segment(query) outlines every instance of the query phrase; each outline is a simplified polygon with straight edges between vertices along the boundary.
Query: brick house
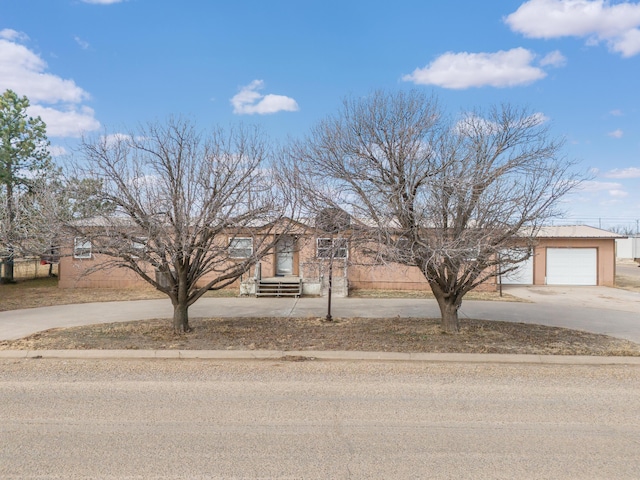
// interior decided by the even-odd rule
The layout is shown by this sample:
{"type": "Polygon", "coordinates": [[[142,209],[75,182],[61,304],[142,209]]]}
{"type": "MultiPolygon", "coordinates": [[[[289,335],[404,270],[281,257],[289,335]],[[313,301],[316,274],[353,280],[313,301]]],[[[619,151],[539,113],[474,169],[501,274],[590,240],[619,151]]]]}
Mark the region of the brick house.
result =
{"type": "MultiPolygon", "coordinates": [[[[413,290],[430,289],[419,268],[394,263],[372,264],[356,251],[347,239],[337,234],[333,236],[299,222],[295,227],[279,238],[273,249],[230,287],[245,295],[288,294],[322,295],[326,292],[330,269],[333,280],[333,294],[345,297],[350,289],[413,290]]],[[[495,290],[498,284],[562,285],[592,285],[613,286],[615,281],[615,239],[623,236],[588,226],[558,226],[541,228],[531,258],[516,271],[490,279],[480,289],[495,290]]],[[[99,253],[93,252],[90,241],[77,236],[71,254],[60,259],[59,284],[60,288],[131,288],[147,286],[146,282],[127,269],[117,268],[86,273],[90,269],[103,260],[99,253]]],[[[238,235],[228,238],[230,260],[248,258],[253,253],[254,237],[249,231],[246,236],[238,235]]]]}

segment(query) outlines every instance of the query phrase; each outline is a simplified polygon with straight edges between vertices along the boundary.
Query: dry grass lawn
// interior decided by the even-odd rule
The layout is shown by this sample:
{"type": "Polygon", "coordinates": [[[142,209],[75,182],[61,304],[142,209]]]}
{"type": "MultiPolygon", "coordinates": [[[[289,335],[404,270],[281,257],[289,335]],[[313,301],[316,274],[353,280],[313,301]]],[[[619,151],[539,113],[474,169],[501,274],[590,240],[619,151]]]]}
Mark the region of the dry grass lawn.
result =
{"type": "Polygon", "coordinates": [[[628,276],[622,275],[616,275],[616,287],[626,290],[637,292],[640,292],[640,281],[636,278],[628,276]]]}
{"type": "Polygon", "coordinates": [[[623,260],[619,260],[616,265],[616,277],[615,279],[616,287],[627,290],[636,292],[640,292],[640,269],[639,264],[632,260],[627,259],[623,260]]]}
{"type": "Polygon", "coordinates": [[[640,345],[607,336],[537,325],[471,320],[463,320],[460,334],[452,335],[442,333],[437,319],[408,318],[350,318],[327,322],[320,318],[198,318],[191,321],[193,331],[187,334],[174,335],[168,319],[96,325],[52,330],[35,334],[20,340],[0,342],[0,349],[56,350],[61,349],[106,349],[259,350],[307,351],[324,350],[407,352],[494,353],[522,354],[630,356],[640,356],[640,345]]]}
{"type": "MultiPolygon", "coordinates": [[[[92,289],[88,288],[68,289],[57,289],[57,278],[41,278],[39,279],[19,281],[15,284],[4,285],[0,283],[0,311],[5,311],[18,309],[82,303],[139,300],[167,298],[164,294],[152,288],[110,289],[92,289]]],[[[205,296],[235,296],[235,292],[230,290],[208,292],[205,296]]]]}

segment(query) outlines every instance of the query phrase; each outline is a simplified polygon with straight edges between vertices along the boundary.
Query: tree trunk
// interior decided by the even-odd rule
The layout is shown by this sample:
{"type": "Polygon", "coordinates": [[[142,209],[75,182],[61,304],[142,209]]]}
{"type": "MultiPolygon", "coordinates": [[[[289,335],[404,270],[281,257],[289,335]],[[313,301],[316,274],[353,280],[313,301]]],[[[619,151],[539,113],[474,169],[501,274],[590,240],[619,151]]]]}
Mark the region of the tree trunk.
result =
{"type": "Polygon", "coordinates": [[[441,314],[441,325],[443,329],[446,333],[458,333],[459,329],[458,306],[445,301],[444,303],[439,303],[441,314]]]}
{"type": "Polygon", "coordinates": [[[458,312],[461,302],[457,300],[457,298],[453,296],[445,296],[444,293],[433,288],[432,290],[440,308],[441,316],[441,326],[446,333],[459,333],[459,323],[458,312]]]}
{"type": "Polygon", "coordinates": [[[13,249],[9,246],[9,252],[10,252],[9,256],[4,258],[3,265],[4,263],[3,275],[1,279],[0,278],[0,283],[10,284],[11,283],[15,283],[14,274],[14,262],[13,249]]]}
{"type": "Polygon", "coordinates": [[[8,220],[8,237],[9,241],[8,250],[9,254],[4,261],[4,274],[1,280],[1,283],[15,283],[14,276],[14,250],[11,243],[14,239],[14,230],[15,212],[13,198],[13,181],[11,168],[12,168],[10,163],[6,170],[9,172],[9,177],[6,184],[7,202],[8,220]]]}
{"type": "Polygon", "coordinates": [[[179,304],[174,304],[173,327],[175,333],[182,333],[189,332],[190,330],[188,318],[188,304],[181,304],[177,303],[179,304]]]}

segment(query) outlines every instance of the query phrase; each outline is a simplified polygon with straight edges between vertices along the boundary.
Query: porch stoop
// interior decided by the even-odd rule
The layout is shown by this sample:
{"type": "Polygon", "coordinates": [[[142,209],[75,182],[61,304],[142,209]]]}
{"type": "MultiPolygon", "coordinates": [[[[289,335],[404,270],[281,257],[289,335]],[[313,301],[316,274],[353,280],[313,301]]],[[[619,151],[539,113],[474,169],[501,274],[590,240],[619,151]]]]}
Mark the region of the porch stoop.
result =
{"type": "Polygon", "coordinates": [[[302,292],[302,282],[300,278],[282,277],[276,277],[274,278],[263,279],[257,282],[256,287],[256,296],[275,297],[299,297],[302,292]]]}

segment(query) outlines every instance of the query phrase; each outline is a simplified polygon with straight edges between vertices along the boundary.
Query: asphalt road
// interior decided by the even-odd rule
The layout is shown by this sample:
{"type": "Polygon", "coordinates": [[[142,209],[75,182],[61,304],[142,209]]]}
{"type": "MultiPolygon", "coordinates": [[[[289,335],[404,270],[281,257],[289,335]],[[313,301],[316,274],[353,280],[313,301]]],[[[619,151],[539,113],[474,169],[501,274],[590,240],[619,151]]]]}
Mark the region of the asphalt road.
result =
{"type": "Polygon", "coordinates": [[[640,366],[602,366],[404,363],[353,362],[209,361],[42,360],[0,360],[0,478],[40,479],[75,478],[136,479],[209,478],[366,479],[373,478],[573,479],[597,478],[637,479],[640,471],[640,366]]]}

